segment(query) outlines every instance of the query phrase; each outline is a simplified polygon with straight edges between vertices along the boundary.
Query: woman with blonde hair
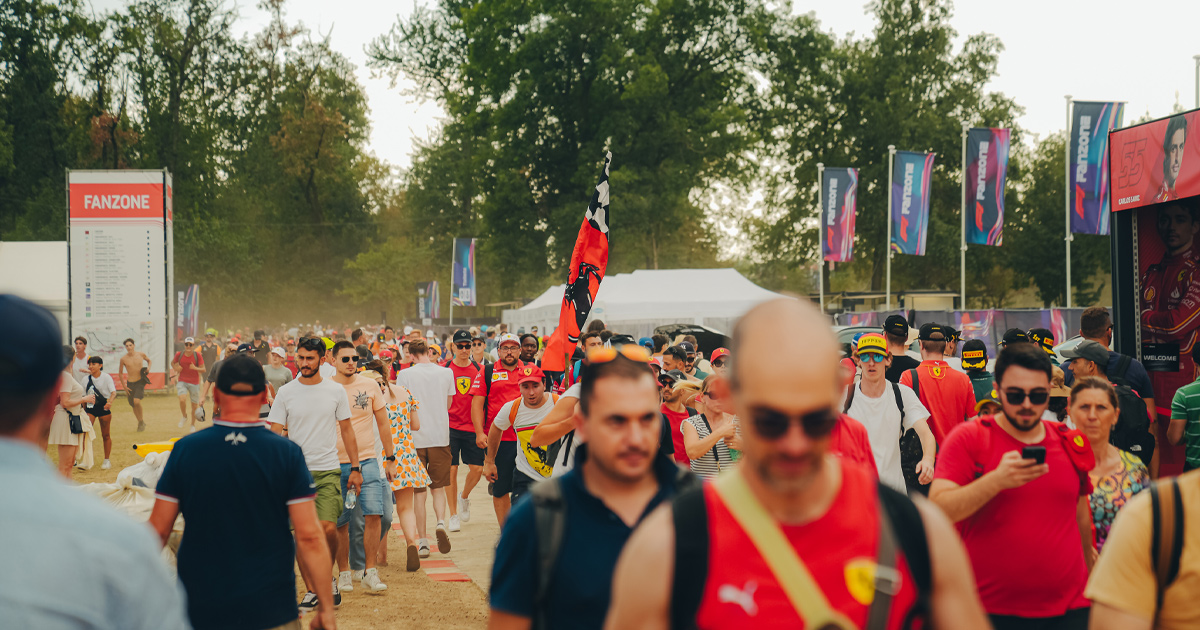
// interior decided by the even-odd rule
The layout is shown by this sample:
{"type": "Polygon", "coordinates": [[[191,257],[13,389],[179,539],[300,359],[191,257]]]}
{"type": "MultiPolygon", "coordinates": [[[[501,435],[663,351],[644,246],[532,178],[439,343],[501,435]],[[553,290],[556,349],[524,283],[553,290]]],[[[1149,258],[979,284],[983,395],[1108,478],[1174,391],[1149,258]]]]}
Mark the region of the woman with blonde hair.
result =
{"type": "MultiPolygon", "coordinates": [[[[728,388],[723,377],[714,375],[706,378],[701,386],[694,403],[700,413],[686,419],[681,425],[685,447],[692,472],[703,479],[711,479],[733,464],[730,450],[737,448],[737,422],[734,416],[726,412],[725,406],[729,403],[728,388]]],[[[680,382],[676,388],[694,384],[680,382]]]]}

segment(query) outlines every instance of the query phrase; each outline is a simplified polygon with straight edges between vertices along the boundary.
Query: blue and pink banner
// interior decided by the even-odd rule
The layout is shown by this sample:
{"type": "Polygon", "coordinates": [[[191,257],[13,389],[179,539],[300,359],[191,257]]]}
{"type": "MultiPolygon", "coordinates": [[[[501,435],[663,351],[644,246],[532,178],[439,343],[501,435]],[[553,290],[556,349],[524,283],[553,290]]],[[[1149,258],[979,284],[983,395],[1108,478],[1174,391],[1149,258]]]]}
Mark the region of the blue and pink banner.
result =
{"type": "Polygon", "coordinates": [[[1010,130],[995,128],[973,128],[968,131],[965,179],[967,213],[965,240],[969,244],[1001,246],[1004,214],[1004,192],[1010,145],[1010,130]]]}
{"type": "Polygon", "coordinates": [[[899,151],[895,154],[892,178],[892,206],[890,210],[892,218],[891,250],[899,253],[913,255],[924,255],[927,242],[932,171],[935,154],[906,151],[899,151]]]}
{"type": "Polygon", "coordinates": [[[1069,159],[1070,231],[1076,233],[1099,235],[1109,235],[1111,201],[1109,181],[1109,131],[1121,126],[1124,104],[1113,102],[1072,102],[1072,123],[1068,155],[1069,159]]]}
{"type": "Polygon", "coordinates": [[[823,260],[834,262],[848,262],[852,260],[853,244],[855,233],[856,200],[858,181],[858,170],[851,168],[824,168],[821,185],[821,219],[823,260]]]}
{"type": "Polygon", "coordinates": [[[476,306],[475,245],[475,238],[455,238],[454,243],[452,289],[452,305],[457,306],[476,306]]]}
{"type": "Polygon", "coordinates": [[[416,282],[417,296],[417,317],[420,319],[431,319],[440,317],[440,303],[438,287],[438,281],[416,282]]]}

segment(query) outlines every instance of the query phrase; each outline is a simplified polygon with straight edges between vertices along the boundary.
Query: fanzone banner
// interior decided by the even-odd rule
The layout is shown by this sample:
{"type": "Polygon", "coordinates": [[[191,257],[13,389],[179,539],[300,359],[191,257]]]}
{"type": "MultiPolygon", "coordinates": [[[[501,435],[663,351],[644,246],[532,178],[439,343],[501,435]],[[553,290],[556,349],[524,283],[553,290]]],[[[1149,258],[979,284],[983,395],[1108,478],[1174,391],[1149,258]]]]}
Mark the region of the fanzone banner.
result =
{"type": "Polygon", "coordinates": [[[904,151],[899,151],[895,154],[892,178],[892,232],[890,240],[892,250],[898,253],[913,255],[924,255],[926,249],[931,191],[931,177],[935,154],[904,151]]]}
{"type": "Polygon", "coordinates": [[[434,318],[440,317],[439,309],[438,281],[416,282],[417,296],[417,316],[419,319],[434,318]]]}
{"type": "Polygon", "coordinates": [[[198,336],[199,323],[198,312],[198,285],[192,284],[187,287],[186,291],[179,291],[176,312],[176,342],[182,342],[184,338],[190,336],[194,337],[198,336]]]}
{"type": "Polygon", "coordinates": [[[458,306],[476,306],[475,290],[476,286],[475,263],[475,238],[456,238],[454,242],[452,292],[452,304],[458,306]]]}
{"type": "Polygon", "coordinates": [[[1200,140],[1196,137],[1200,129],[1200,111],[1194,110],[1143,124],[1113,131],[1110,137],[1110,170],[1112,205],[1113,211],[1120,211],[1192,196],[1200,195],[1200,140]]]}
{"type": "Polygon", "coordinates": [[[858,170],[851,168],[824,168],[821,186],[821,228],[823,232],[822,252],[824,261],[839,262],[848,262],[852,260],[853,243],[855,232],[856,199],[858,180],[858,170]]]}
{"type": "Polygon", "coordinates": [[[1068,153],[1070,178],[1068,183],[1071,232],[1098,235],[1109,235],[1111,199],[1109,193],[1109,132],[1121,126],[1124,104],[1105,102],[1072,102],[1072,126],[1068,153]]]}
{"type": "Polygon", "coordinates": [[[965,239],[968,244],[988,245],[1001,246],[1004,214],[1004,192],[1010,145],[1010,130],[994,128],[973,128],[968,131],[965,179],[967,216],[965,239]]]}

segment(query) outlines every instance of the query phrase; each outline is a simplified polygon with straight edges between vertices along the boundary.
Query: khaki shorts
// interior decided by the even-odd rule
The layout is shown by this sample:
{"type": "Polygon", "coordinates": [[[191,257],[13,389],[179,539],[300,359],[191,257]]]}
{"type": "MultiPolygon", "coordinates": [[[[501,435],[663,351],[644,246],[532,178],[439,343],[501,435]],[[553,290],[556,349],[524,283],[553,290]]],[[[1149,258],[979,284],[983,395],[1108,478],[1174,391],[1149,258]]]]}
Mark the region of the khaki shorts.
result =
{"type": "MultiPolygon", "coordinates": [[[[452,459],[450,445],[442,447],[417,448],[416,452],[419,460],[425,468],[431,480],[431,488],[436,489],[450,486],[452,459]]],[[[419,488],[418,492],[424,490],[419,488]]]]}
{"type": "Polygon", "coordinates": [[[340,468],[329,471],[309,471],[317,488],[315,504],[318,520],[327,522],[336,523],[343,510],[343,502],[341,492],[341,473],[340,468]]]}

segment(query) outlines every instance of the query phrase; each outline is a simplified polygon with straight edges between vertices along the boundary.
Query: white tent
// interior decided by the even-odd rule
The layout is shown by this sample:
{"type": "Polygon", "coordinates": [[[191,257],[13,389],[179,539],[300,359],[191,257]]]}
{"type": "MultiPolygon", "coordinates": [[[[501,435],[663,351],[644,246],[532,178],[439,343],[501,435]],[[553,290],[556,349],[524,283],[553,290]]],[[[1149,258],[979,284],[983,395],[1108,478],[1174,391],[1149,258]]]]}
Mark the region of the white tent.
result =
{"type": "MultiPolygon", "coordinates": [[[[728,334],[736,320],[753,306],[781,295],[757,286],[733,269],[710,269],[638,270],[631,273],[608,276],[602,282],[589,319],[602,319],[610,329],[636,337],[649,336],[656,326],[675,323],[704,325],[728,334]]],[[[547,334],[557,327],[565,286],[557,285],[549,288],[540,296],[522,308],[505,310],[501,319],[513,330],[538,326],[540,333],[547,334]]]]}
{"type": "Polygon", "coordinates": [[[0,242],[0,293],[12,294],[25,298],[50,310],[58,320],[65,341],[68,334],[68,314],[69,306],[68,283],[68,254],[66,241],[51,242],[0,242]]]}

